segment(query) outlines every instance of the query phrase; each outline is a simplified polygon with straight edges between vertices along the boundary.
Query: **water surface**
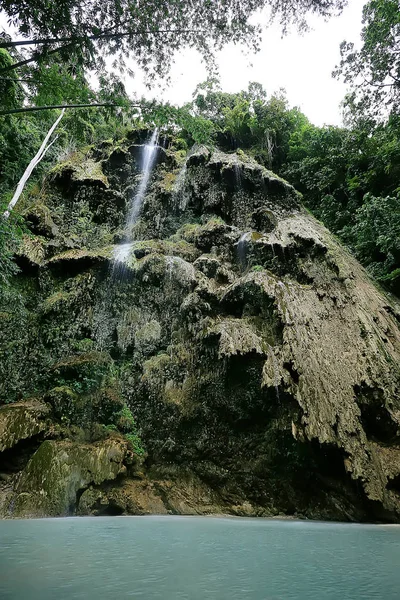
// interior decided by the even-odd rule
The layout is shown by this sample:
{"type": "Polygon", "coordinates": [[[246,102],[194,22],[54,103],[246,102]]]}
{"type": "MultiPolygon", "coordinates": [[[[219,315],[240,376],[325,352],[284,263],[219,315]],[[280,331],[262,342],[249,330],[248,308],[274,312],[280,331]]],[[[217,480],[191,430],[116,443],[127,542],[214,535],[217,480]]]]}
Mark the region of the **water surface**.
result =
{"type": "Polygon", "coordinates": [[[372,599],[395,600],[400,599],[400,527],[247,519],[192,517],[109,517],[0,521],[0,600],[105,600],[130,598],[148,600],[366,600],[372,599]]]}

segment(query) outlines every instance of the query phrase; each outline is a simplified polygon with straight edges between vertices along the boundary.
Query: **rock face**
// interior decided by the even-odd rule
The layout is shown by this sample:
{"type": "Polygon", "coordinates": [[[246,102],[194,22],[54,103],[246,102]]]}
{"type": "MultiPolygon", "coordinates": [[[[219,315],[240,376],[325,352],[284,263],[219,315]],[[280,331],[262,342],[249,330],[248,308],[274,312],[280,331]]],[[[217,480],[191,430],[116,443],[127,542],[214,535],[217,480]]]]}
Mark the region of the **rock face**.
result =
{"type": "Polygon", "coordinates": [[[78,493],[92,483],[97,484],[114,479],[119,475],[126,474],[126,466],[123,464],[127,454],[127,443],[120,440],[109,439],[102,443],[90,444],[78,444],[74,442],[68,442],[44,441],[29,462],[19,477],[12,502],[12,512],[20,516],[62,516],[74,514],[79,498],[78,493]]]}
{"type": "Polygon", "coordinates": [[[46,423],[44,419],[49,412],[49,407],[44,403],[37,401],[29,401],[27,402],[20,402],[7,405],[0,407],[0,453],[13,447],[19,442],[37,435],[46,429],[46,423]]]}
{"type": "Polygon", "coordinates": [[[395,301],[378,290],[355,259],[301,206],[299,196],[291,186],[243,154],[210,153],[205,147],[193,150],[183,166],[171,140],[169,149],[160,149],[139,220],[128,233],[124,226],[127,204],[139,180],[140,145],[128,143],[117,149],[105,146],[76,164],[58,165],[41,197],[26,212],[34,236],[18,258],[22,271],[15,283],[19,301],[2,309],[5,335],[21,333],[12,354],[5,353],[5,342],[0,340],[4,400],[39,389],[59,429],[48,437],[14,478],[8,492],[14,516],[60,514],[232,513],[242,515],[288,514],[313,518],[400,521],[400,313],[395,301]],[[135,239],[125,265],[112,265],[113,248],[129,233],[135,239]],[[23,371],[16,358],[22,347],[35,347],[35,360],[23,371]],[[115,432],[127,435],[133,456],[115,432]],[[42,460],[51,460],[47,477],[42,460]]]}

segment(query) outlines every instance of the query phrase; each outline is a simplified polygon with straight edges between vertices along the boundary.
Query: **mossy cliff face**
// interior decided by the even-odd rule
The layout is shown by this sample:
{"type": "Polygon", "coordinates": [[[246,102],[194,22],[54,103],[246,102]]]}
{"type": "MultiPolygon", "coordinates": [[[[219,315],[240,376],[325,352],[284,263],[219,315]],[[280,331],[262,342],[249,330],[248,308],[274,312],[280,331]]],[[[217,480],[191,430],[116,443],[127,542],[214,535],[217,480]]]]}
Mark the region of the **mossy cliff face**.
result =
{"type": "Polygon", "coordinates": [[[45,188],[24,213],[33,234],[26,239],[17,259],[22,271],[13,282],[14,299],[1,309],[2,331],[0,346],[4,403],[36,397],[50,411],[50,424],[31,433],[32,446],[24,442],[25,459],[18,460],[19,443],[4,470],[3,516],[74,514],[219,513],[246,515],[290,514],[312,518],[400,521],[400,339],[398,306],[376,288],[359,265],[301,205],[299,196],[291,186],[241,153],[227,154],[202,148],[193,149],[184,164],[169,139],[166,148],[159,148],[140,218],[130,232],[124,227],[127,206],[140,178],[140,144],[132,143],[134,136],[116,147],[107,144],[85,156],[76,156],[50,173],[45,188]],[[125,266],[113,264],[113,248],[128,234],[135,238],[125,266]],[[49,477],[44,477],[43,458],[51,456],[49,477]]]}

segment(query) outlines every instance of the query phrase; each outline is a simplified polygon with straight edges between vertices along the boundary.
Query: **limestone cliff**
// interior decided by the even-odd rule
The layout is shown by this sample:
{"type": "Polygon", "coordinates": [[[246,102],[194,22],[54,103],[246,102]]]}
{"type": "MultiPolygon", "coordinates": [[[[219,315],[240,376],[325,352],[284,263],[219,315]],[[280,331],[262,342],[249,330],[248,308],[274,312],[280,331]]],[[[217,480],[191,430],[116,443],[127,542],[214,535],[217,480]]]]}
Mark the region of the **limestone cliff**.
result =
{"type": "Polygon", "coordinates": [[[24,210],[32,234],[26,237],[17,258],[21,271],[0,314],[1,401],[8,404],[0,409],[0,499],[2,516],[79,514],[216,513],[259,515],[289,514],[313,518],[400,521],[400,313],[395,301],[378,290],[355,259],[301,205],[298,193],[287,183],[240,152],[231,155],[196,147],[185,159],[169,139],[158,151],[139,220],[128,232],[124,224],[128,203],[140,180],[140,145],[134,134],[117,147],[108,144],[60,164],[48,176],[43,190],[24,210]],[[114,248],[129,235],[135,239],[125,264],[113,262],[114,248]]]}

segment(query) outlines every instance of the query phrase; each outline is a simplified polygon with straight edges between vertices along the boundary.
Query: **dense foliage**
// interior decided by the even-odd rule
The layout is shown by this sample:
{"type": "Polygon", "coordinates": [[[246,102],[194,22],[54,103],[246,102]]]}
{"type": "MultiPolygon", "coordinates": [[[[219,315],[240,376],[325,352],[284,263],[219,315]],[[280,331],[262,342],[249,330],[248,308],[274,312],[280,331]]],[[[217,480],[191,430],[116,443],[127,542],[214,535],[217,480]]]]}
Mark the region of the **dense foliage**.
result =
{"type": "Polygon", "coordinates": [[[392,290],[399,294],[400,242],[400,120],[393,117],[386,125],[380,124],[371,129],[327,127],[319,128],[310,125],[296,132],[291,139],[289,152],[283,174],[303,193],[306,203],[313,212],[354,251],[359,259],[376,278],[390,285],[392,290]]]}
{"type": "Polygon", "coordinates": [[[371,0],[364,6],[363,13],[362,46],[358,50],[352,42],[343,42],[341,46],[341,62],[335,74],[343,77],[345,81],[352,86],[352,92],[347,99],[347,103],[352,109],[350,116],[364,117],[368,115],[375,119],[400,110],[400,9],[398,0],[371,0]]]}
{"type": "Polygon", "coordinates": [[[31,38],[34,49],[24,60],[39,63],[55,53],[65,62],[97,69],[104,66],[104,55],[113,55],[121,67],[125,58],[133,57],[139,66],[151,76],[165,75],[169,68],[175,51],[187,46],[198,49],[210,65],[214,50],[231,41],[244,43],[257,49],[261,27],[252,23],[251,18],[257,11],[269,6],[273,16],[279,19],[284,27],[291,22],[304,26],[304,17],[312,12],[328,16],[341,10],[347,1],[340,0],[226,0],[219,2],[212,0],[193,0],[184,2],[151,0],[138,3],[131,0],[108,0],[88,2],[81,0],[65,0],[56,3],[37,0],[5,0],[1,6],[22,38],[31,38]]]}

